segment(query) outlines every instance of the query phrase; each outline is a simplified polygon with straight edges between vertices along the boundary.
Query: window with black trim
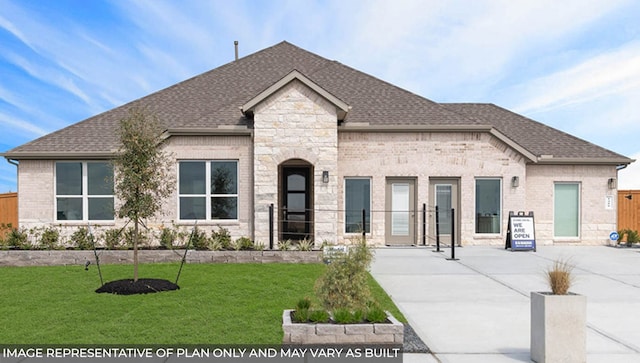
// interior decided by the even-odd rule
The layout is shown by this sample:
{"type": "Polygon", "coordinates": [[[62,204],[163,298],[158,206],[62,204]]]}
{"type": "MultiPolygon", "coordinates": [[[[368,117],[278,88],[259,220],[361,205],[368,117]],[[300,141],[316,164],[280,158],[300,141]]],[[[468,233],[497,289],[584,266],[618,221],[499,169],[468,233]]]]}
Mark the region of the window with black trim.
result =
{"type": "Polygon", "coordinates": [[[364,233],[370,233],[371,196],[371,178],[345,178],[345,233],[362,233],[364,228],[364,233]],[[363,208],[365,212],[365,220],[363,225],[363,208]]]}

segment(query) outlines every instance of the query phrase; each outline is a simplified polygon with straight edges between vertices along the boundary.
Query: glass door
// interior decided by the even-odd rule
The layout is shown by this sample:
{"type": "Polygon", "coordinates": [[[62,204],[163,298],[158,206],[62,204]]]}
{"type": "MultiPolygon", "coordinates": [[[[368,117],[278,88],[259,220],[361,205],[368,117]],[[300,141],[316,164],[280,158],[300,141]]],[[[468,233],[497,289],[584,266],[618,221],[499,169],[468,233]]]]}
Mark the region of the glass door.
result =
{"type": "Polygon", "coordinates": [[[415,179],[387,179],[386,196],[386,244],[391,245],[410,245],[415,244],[415,216],[416,212],[415,208],[416,204],[415,199],[415,179]]]}
{"type": "Polygon", "coordinates": [[[310,168],[306,167],[283,167],[283,173],[281,199],[281,208],[282,212],[281,219],[281,240],[296,240],[310,239],[311,230],[310,185],[310,168]]]}

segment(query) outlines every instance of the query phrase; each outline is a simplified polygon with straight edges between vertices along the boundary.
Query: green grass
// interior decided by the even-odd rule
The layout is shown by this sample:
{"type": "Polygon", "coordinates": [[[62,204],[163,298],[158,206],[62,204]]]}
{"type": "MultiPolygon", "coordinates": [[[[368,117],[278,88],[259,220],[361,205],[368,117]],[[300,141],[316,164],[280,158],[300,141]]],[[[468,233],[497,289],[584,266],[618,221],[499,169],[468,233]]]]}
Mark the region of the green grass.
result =
{"type": "MultiPolygon", "coordinates": [[[[29,267],[0,267],[0,341],[4,344],[279,344],[282,340],[281,318],[283,309],[293,308],[300,298],[313,295],[313,285],[326,266],[318,264],[195,264],[184,266],[179,282],[180,290],[153,294],[128,296],[94,293],[101,284],[96,266],[91,264],[89,272],[82,266],[29,267]]],[[[140,266],[140,278],[160,278],[174,281],[180,264],[150,264],[140,266]]],[[[132,277],[132,265],[102,265],[102,272],[105,282],[132,277]]],[[[379,285],[371,278],[372,292],[383,308],[390,310],[400,321],[406,321],[379,285]]]]}

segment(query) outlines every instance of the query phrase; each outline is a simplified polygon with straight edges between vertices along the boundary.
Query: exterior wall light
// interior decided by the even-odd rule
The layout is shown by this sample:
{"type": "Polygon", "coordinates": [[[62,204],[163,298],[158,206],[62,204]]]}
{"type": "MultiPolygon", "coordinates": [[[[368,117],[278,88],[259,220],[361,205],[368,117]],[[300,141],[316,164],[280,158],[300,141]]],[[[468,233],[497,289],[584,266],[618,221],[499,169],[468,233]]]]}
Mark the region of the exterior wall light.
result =
{"type": "Polygon", "coordinates": [[[616,189],[617,187],[616,179],[614,178],[609,178],[608,181],[607,186],[608,184],[608,189],[616,189]]]}
{"type": "Polygon", "coordinates": [[[514,189],[515,188],[519,187],[519,177],[517,176],[513,176],[511,179],[511,185],[514,189]]]}
{"type": "Polygon", "coordinates": [[[329,171],[325,170],[322,173],[322,179],[323,183],[329,183],[329,171]]]}

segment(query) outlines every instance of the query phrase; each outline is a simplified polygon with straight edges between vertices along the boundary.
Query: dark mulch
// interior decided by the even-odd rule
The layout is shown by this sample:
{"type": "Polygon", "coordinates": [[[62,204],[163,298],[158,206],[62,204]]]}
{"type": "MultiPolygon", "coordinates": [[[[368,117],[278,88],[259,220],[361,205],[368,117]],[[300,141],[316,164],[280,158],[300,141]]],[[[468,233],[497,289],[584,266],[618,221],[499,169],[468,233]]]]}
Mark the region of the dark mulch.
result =
{"type": "Polygon", "coordinates": [[[154,293],[164,291],[178,290],[179,286],[169,281],[161,279],[139,279],[135,283],[133,279],[125,279],[121,280],[117,280],[106,283],[95,291],[97,293],[109,293],[123,295],[154,293]]]}

